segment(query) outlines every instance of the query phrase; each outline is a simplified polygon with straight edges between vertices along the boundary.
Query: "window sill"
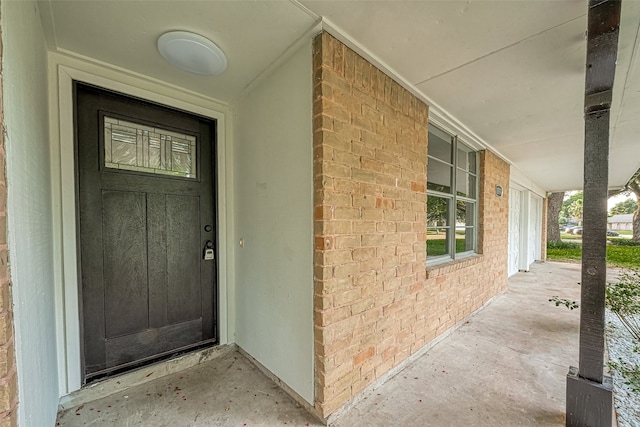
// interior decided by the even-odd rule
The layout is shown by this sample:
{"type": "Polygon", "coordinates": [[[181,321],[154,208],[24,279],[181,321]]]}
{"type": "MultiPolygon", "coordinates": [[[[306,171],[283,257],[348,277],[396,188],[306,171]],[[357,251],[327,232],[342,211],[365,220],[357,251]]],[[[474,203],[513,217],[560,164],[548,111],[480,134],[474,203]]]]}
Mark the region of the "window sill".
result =
{"type": "Polygon", "coordinates": [[[426,266],[426,278],[428,279],[437,277],[444,274],[467,268],[482,262],[484,258],[482,254],[474,254],[454,260],[450,260],[426,266]]]}

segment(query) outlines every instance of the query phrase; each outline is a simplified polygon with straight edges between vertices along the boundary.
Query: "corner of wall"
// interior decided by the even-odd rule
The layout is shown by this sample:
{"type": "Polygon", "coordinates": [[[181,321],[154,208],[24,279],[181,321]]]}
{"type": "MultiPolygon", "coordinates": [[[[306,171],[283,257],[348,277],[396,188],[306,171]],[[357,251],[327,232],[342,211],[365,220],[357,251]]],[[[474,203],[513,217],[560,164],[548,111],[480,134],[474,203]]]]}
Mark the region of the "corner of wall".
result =
{"type": "Polygon", "coordinates": [[[314,42],[314,143],[315,297],[316,408],[325,417],[333,413],[424,345],[427,339],[426,311],[414,312],[411,305],[425,289],[426,199],[426,167],[428,107],[391,78],[328,33],[320,33],[314,42]]]}
{"type": "Polygon", "coordinates": [[[16,425],[17,421],[17,377],[15,361],[14,328],[11,289],[11,284],[8,260],[7,229],[7,208],[6,165],[3,86],[4,82],[2,75],[3,62],[2,39],[3,33],[0,37],[0,425],[16,425]]]}
{"type": "Polygon", "coordinates": [[[314,256],[314,301],[316,408],[326,419],[380,382],[444,333],[461,324],[473,313],[506,288],[507,274],[509,165],[494,153],[486,150],[481,153],[479,254],[426,268],[426,194],[428,134],[428,107],[394,80],[329,34],[322,33],[316,37],[313,48],[314,102],[313,110],[315,251],[314,256]],[[503,188],[502,196],[495,195],[496,184],[503,188]]]}
{"type": "Polygon", "coordinates": [[[312,149],[312,60],[311,41],[301,46],[253,85],[237,106],[236,134],[234,144],[234,189],[235,281],[237,344],[308,402],[314,401],[313,372],[313,260],[312,149]]]}

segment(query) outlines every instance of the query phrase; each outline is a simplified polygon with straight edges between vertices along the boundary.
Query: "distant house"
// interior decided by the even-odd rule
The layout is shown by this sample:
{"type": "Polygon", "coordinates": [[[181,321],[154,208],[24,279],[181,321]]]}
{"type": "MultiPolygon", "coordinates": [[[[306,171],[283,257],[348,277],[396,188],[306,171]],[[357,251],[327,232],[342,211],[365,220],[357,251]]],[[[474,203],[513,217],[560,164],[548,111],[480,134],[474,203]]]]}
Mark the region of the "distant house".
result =
{"type": "Polygon", "coordinates": [[[614,215],[608,218],[608,225],[610,230],[632,230],[633,214],[617,214],[619,215],[614,215]]]}

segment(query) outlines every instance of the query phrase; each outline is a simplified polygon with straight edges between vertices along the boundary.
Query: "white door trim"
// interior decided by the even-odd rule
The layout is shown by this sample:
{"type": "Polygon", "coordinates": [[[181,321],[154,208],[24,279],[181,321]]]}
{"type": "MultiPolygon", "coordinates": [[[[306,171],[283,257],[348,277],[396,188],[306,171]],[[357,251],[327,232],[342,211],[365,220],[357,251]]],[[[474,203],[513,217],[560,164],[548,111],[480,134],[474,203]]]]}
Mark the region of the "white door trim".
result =
{"type": "Polygon", "coordinates": [[[517,188],[513,187],[509,187],[509,194],[508,237],[508,246],[507,253],[508,264],[507,268],[508,276],[511,276],[519,271],[519,266],[521,253],[520,249],[521,245],[521,222],[522,196],[523,192],[517,188]],[[517,239],[518,248],[516,258],[515,260],[513,259],[514,249],[514,240],[517,239]],[[514,229],[514,222],[517,222],[518,228],[517,233],[513,233],[514,229]],[[517,206],[518,210],[517,219],[514,215],[514,207],[517,206]],[[513,267],[515,261],[515,270],[513,267]],[[516,203],[516,198],[518,199],[516,203]]]}
{"type": "Polygon", "coordinates": [[[230,109],[214,100],[185,95],[189,101],[162,94],[159,92],[179,92],[156,83],[152,84],[123,73],[119,74],[109,70],[110,78],[102,76],[100,70],[88,65],[92,72],[65,65],[56,64],[51,60],[50,83],[51,160],[54,254],[56,301],[56,322],[59,389],[60,397],[81,388],[81,359],[78,281],[77,233],[76,183],[74,152],[73,99],[73,81],[80,81],[123,93],[211,118],[217,120],[217,186],[218,206],[217,210],[219,259],[218,268],[218,319],[220,343],[233,342],[232,307],[229,303],[228,275],[233,271],[227,264],[232,261],[233,245],[229,242],[232,217],[230,213],[233,205],[227,186],[231,184],[232,169],[231,152],[227,145],[231,138],[230,109]],[[154,90],[142,89],[138,86],[155,86],[154,90]]]}

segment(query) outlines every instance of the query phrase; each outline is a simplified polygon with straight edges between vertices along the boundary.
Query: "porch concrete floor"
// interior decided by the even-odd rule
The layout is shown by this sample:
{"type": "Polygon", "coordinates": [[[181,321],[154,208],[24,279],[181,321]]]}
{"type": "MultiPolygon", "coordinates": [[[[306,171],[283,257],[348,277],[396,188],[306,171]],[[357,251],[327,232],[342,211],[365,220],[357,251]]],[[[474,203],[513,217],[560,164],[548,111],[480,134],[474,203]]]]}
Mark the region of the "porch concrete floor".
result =
{"type": "MultiPolygon", "coordinates": [[[[565,419],[565,378],[569,365],[577,365],[579,313],[550,303],[547,299],[556,295],[562,298],[579,299],[580,264],[549,263],[532,265],[531,272],[515,274],[509,281],[509,289],[401,372],[358,402],[334,422],[333,426],[562,426],[565,419]]],[[[277,425],[316,426],[322,425],[236,351],[179,373],[168,375],[101,399],[61,412],[58,417],[58,426],[102,425],[187,426],[273,426],[277,425]]]]}

